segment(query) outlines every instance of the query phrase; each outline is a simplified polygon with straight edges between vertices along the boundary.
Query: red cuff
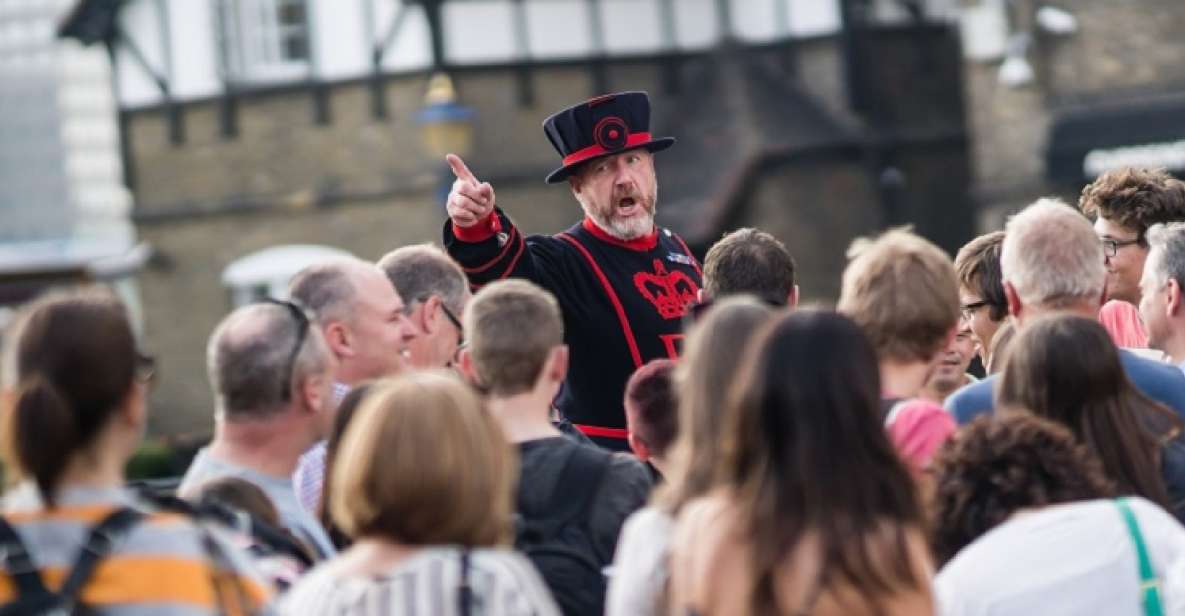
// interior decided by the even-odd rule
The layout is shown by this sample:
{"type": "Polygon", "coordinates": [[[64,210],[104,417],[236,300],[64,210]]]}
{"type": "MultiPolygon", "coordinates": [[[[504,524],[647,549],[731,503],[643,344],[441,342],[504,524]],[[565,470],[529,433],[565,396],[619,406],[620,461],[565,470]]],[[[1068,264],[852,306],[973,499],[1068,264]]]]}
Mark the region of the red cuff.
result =
{"type": "Polygon", "coordinates": [[[472,226],[463,228],[458,226],[455,222],[452,225],[452,230],[456,238],[461,241],[469,243],[477,243],[487,240],[501,230],[501,225],[498,217],[495,212],[492,212],[472,226]]]}

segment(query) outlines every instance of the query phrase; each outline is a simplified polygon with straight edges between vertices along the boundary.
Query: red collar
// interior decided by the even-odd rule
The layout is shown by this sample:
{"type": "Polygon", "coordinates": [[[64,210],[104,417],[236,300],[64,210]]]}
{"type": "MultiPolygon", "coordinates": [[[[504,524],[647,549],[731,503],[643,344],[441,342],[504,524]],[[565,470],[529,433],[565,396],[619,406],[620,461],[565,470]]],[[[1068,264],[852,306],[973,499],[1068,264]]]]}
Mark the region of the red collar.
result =
{"type": "Polygon", "coordinates": [[[658,230],[656,226],[649,234],[630,240],[624,240],[614,237],[604,230],[599,227],[591,218],[587,217],[581,222],[584,229],[598,239],[607,243],[632,250],[642,252],[646,252],[652,250],[657,246],[658,240],[658,230]]]}

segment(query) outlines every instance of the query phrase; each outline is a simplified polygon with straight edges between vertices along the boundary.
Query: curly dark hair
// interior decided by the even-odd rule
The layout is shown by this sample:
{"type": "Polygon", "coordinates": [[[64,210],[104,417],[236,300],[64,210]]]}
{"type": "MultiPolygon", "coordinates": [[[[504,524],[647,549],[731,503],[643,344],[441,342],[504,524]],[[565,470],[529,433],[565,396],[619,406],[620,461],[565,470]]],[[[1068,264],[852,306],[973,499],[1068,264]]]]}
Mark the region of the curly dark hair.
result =
{"type": "Polygon", "coordinates": [[[1042,507],[1061,503],[1114,496],[1114,487],[1104,474],[1100,461],[1063,426],[1022,411],[1014,411],[994,417],[981,417],[964,428],[941,449],[931,466],[935,487],[931,504],[932,515],[931,542],[937,564],[944,565],[963,548],[1022,509],[1042,507]]]}
{"type": "Polygon", "coordinates": [[[1138,238],[1143,242],[1145,231],[1154,224],[1185,220],[1185,183],[1176,179],[1163,169],[1122,168],[1104,173],[1083,189],[1078,204],[1080,211],[1092,218],[1099,216],[1128,228],[1138,233],[1138,238]]]}

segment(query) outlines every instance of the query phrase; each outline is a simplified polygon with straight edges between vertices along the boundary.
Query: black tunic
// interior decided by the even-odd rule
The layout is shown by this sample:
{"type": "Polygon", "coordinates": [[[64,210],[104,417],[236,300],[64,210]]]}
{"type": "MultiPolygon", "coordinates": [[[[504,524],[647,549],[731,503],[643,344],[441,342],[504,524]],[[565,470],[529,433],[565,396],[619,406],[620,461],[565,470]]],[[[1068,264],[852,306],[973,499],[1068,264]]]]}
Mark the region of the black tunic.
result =
{"type": "Polygon", "coordinates": [[[563,314],[566,342],[570,350],[570,364],[565,384],[555,402],[561,413],[589,436],[625,439],[623,397],[626,382],[635,369],[653,358],[676,358],[682,342],[682,319],[689,305],[695,301],[702,282],[700,267],[681,238],[669,230],[657,228],[651,235],[627,242],[611,237],[588,219],[554,236],[523,236],[500,209],[484,223],[462,230],[446,222],[443,241],[449,254],[463,266],[474,290],[490,282],[512,276],[529,279],[557,296],[563,314]]]}

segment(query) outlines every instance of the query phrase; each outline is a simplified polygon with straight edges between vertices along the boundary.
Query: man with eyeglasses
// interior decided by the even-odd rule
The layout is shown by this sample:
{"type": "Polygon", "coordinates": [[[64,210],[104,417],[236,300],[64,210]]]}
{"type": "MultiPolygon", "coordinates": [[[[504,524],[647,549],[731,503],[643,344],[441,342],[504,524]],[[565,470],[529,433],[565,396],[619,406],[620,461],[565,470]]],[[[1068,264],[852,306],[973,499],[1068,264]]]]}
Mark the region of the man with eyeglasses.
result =
{"type": "Polygon", "coordinates": [[[982,365],[986,368],[991,362],[991,351],[996,333],[1002,325],[1008,314],[1000,266],[1000,254],[1004,236],[1001,230],[976,237],[961,248],[956,255],[954,265],[959,284],[959,298],[962,318],[974,337],[982,365]]]}
{"type": "Polygon", "coordinates": [[[1094,228],[1102,243],[1106,269],[1106,299],[1126,302],[1132,306],[1106,305],[1099,319],[1121,346],[1145,346],[1146,337],[1133,307],[1139,304],[1141,296],[1140,281],[1149,250],[1145,235],[1151,225],[1185,220],[1185,184],[1161,169],[1123,168],[1104,173],[1083,190],[1078,205],[1080,210],[1094,221],[1094,228]]]}
{"type": "Polygon", "coordinates": [[[225,477],[241,478],[261,488],[276,507],[283,526],[325,558],[334,555],[334,547],[323,527],[299,502],[291,478],[302,453],[329,432],[333,418],[332,382],[336,363],[320,331],[310,326],[310,318],[299,305],[284,303],[258,303],[237,309],[223,320],[212,333],[207,350],[207,367],[215,401],[215,436],[211,443],[199,452],[186,473],[178,492],[183,497],[196,496],[206,482],[225,477]]]}
{"type": "Polygon", "coordinates": [[[406,304],[405,314],[418,330],[420,334],[409,343],[410,359],[412,365],[418,368],[443,368],[455,365],[458,352],[465,340],[463,329],[459,318],[471,296],[468,281],[460,267],[442,250],[430,244],[404,246],[390,252],[377,263],[406,304]]]}

